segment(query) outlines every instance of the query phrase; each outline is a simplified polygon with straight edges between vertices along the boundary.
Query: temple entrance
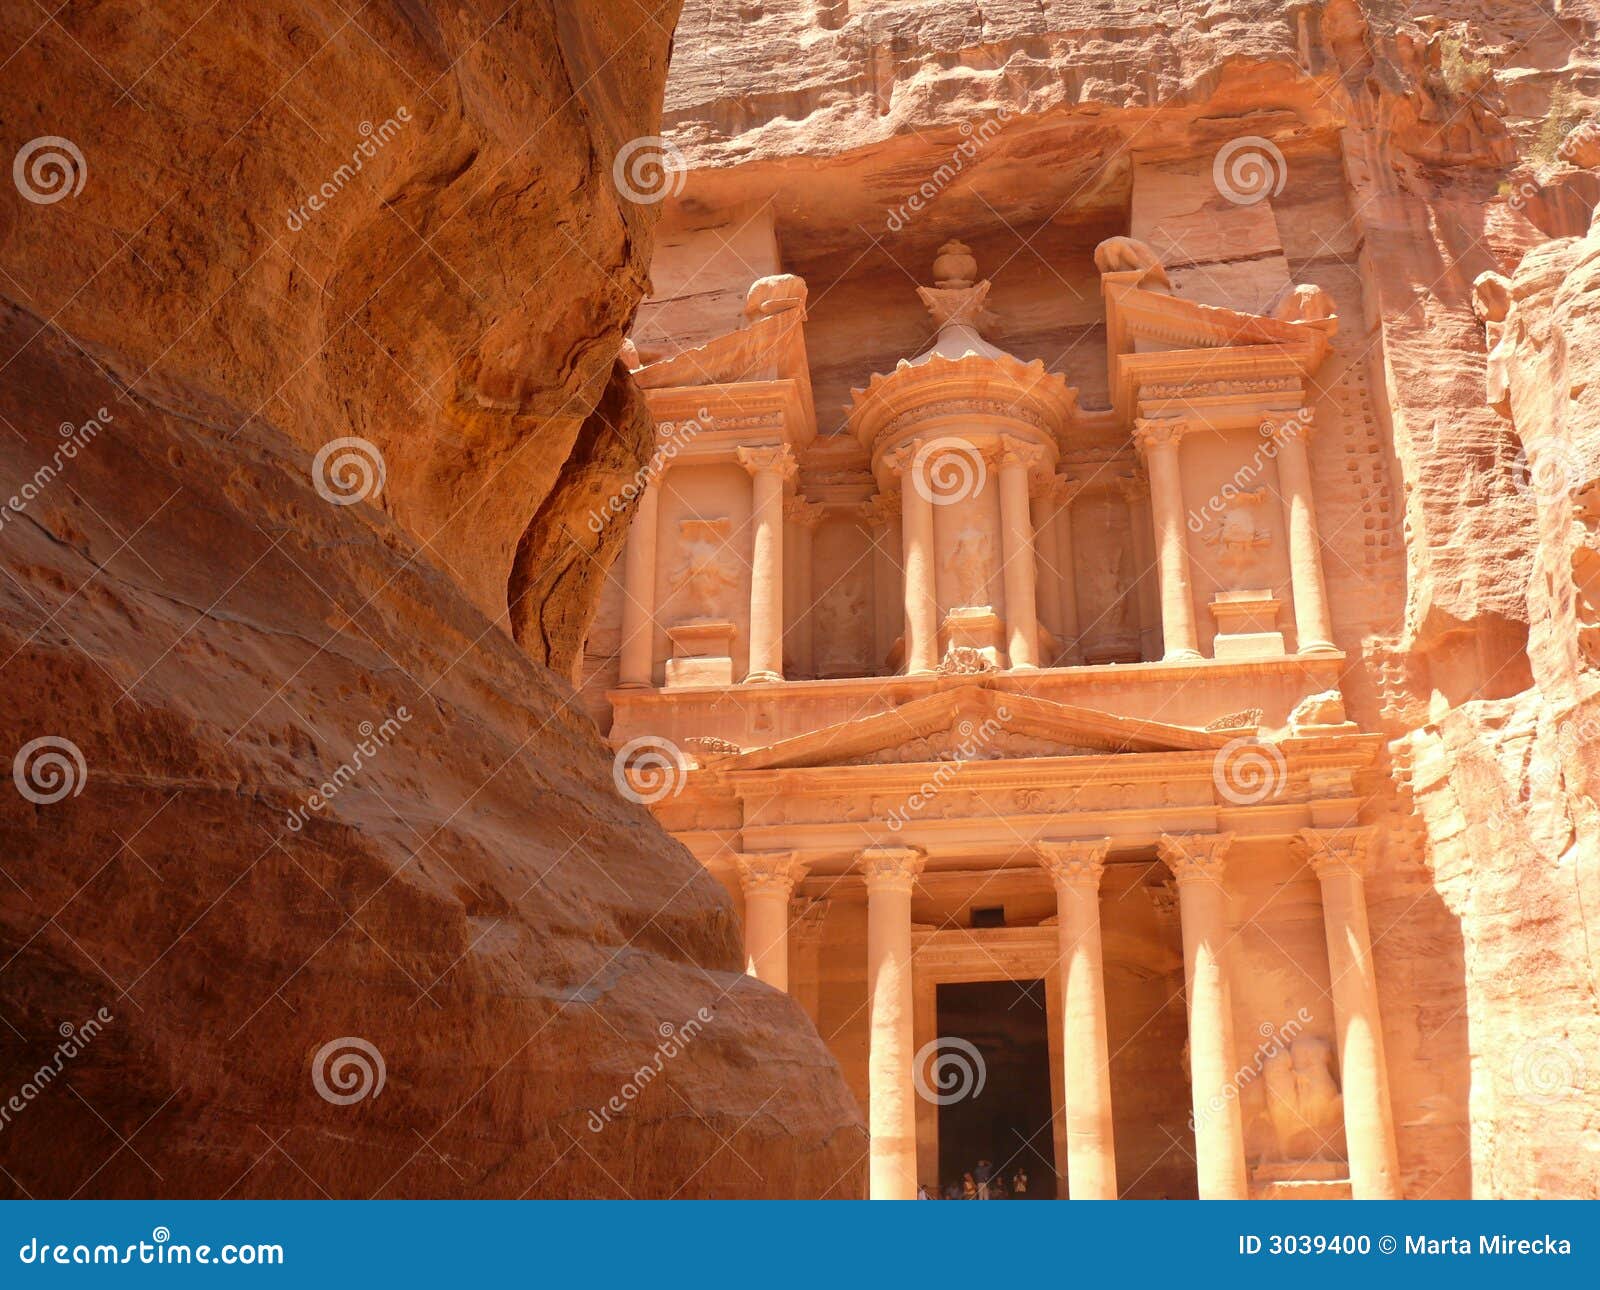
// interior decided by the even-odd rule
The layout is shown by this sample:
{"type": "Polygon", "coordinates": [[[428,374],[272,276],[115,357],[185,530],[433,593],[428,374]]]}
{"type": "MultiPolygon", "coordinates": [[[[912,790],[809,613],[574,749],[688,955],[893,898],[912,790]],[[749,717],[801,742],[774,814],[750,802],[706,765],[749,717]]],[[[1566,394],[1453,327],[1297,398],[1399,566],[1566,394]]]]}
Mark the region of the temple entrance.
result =
{"type": "Polygon", "coordinates": [[[985,1158],[1009,1181],[1019,1167],[1027,1169],[1030,1199],[1054,1199],[1058,1192],[1054,1157],[1046,989],[1043,980],[940,983],[936,993],[937,1024],[943,1053],[952,1053],[950,1041],[960,1039],[973,1046],[982,1062],[982,1088],[977,1094],[964,1096],[938,1107],[939,1178],[941,1186],[957,1182],[985,1158]]]}

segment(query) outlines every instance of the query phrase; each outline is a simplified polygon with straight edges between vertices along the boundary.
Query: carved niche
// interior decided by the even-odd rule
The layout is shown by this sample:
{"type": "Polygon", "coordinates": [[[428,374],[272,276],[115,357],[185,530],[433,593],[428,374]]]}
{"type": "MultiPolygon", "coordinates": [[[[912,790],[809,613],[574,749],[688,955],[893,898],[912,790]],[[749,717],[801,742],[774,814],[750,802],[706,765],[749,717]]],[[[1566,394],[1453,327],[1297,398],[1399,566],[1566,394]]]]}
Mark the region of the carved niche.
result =
{"type": "Polygon", "coordinates": [[[733,596],[739,582],[738,569],[727,544],[730,527],[729,518],[687,519],[680,522],[678,560],[669,584],[682,621],[727,619],[733,617],[733,596]]]}

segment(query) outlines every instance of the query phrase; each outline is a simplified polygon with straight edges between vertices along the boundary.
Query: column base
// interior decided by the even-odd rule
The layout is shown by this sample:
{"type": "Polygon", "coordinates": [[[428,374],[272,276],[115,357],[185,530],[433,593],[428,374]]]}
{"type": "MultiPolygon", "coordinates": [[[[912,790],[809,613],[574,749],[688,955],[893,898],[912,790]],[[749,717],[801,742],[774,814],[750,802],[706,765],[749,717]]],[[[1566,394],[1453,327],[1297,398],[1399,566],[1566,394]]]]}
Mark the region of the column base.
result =
{"type": "Polygon", "coordinates": [[[1299,645],[1296,651],[1298,655],[1335,653],[1341,652],[1336,645],[1329,641],[1315,640],[1299,645]]]}
{"type": "Polygon", "coordinates": [[[753,671],[744,678],[742,684],[774,684],[783,682],[784,678],[781,674],[769,671],[763,671],[757,672],[753,671]]]}
{"type": "Polygon", "coordinates": [[[1169,650],[1164,655],[1162,661],[1167,662],[1177,662],[1200,661],[1204,658],[1197,650],[1184,648],[1184,649],[1169,650]]]}
{"type": "Polygon", "coordinates": [[[651,683],[640,681],[619,681],[615,688],[618,690],[643,690],[656,688],[651,683]]]}
{"type": "Polygon", "coordinates": [[[1015,672],[1035,671],[1040,669],[1040,665],[1036,663],[1017,663],[1011,665],[1008,670],[1015,672]]]}

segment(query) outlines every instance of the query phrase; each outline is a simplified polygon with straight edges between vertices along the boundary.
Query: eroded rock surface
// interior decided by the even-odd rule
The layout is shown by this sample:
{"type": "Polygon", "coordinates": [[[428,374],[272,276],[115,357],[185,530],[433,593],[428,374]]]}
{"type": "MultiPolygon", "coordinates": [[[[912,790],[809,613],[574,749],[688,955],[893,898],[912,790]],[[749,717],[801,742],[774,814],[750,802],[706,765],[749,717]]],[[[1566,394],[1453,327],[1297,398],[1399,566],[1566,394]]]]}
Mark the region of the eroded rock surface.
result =
{"type": "Polygon", "coordinates": [[[623,329],[644,286],[654,208],[620,198],[609,172],[621,144],[655,129],[676,5],[461,4],[73,6],[50,19],[13,7],[1,18],[7,155],[40,136],[69,140],[88,171],[77,193],[0,191],[0,478],[12,502],[0,531],[1,727],[7,758],[40,737],[71,742],[59,801],[46,762],[1,799],[0,1091],[26,1093],[0,1133],[5,1192],[14,1195],[353,1196],[858,1195],[862,1186],[862,1122],[832,1060],[792,1001],[745,978],[727,898],[642,807],[617,796],[607,751],[542,658],[561,665],[592,606],[586,579],[539,556],[562,512],[637,469],[638,443],[610,440],[595,418],[626,417],[628,390],[609,385],[623,329]],[[313,464],[319,448],[351,435],[372,446],[337,470],[313,464]],[[537,601],[519,649],[506,608],[537,601]]]}

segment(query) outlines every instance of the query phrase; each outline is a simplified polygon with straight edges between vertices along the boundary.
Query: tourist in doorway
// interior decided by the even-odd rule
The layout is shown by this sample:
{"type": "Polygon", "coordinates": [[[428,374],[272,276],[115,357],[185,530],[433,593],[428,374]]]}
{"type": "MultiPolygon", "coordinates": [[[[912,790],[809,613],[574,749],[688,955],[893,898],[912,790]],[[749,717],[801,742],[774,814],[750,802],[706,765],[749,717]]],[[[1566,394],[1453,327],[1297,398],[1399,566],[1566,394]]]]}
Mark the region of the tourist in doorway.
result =
{"type": "Polygon", "coordinates": [[[992,1162],[987,1159],[980,1159],[972,1175],[976,1184],[978,1200],[990,1200],[990,1185],[993,1175],[993,1169],[992,1162]]]}
{"type": "Polygon", "coordinates": [[[1012,1194],[1015,1199],[1028,1199],[1028,1178],[1025,1168],[1019,1167],[1014,1174],[1012,1180],[1012,1194]]]}
{"type": "Polygon", "coordinates": [[[961,1200],[979,1200],[980,1194],[972,1172],[968,1171],[963,1174],[961,1200]]]}

